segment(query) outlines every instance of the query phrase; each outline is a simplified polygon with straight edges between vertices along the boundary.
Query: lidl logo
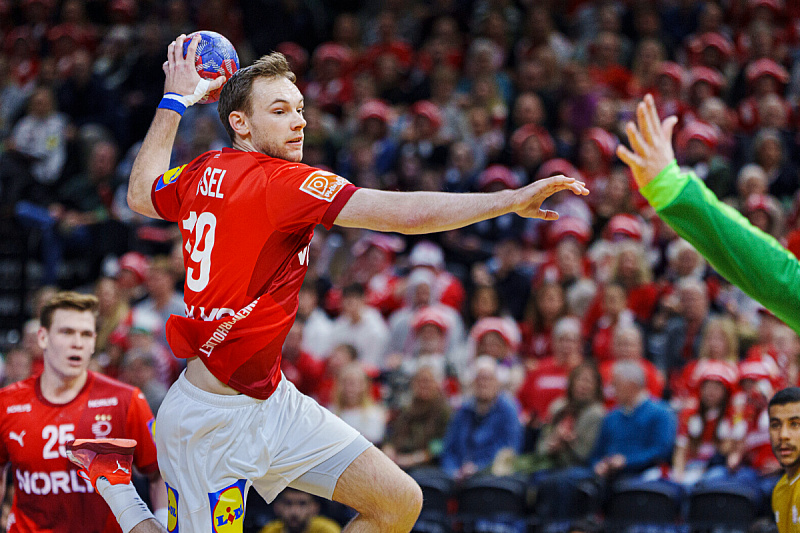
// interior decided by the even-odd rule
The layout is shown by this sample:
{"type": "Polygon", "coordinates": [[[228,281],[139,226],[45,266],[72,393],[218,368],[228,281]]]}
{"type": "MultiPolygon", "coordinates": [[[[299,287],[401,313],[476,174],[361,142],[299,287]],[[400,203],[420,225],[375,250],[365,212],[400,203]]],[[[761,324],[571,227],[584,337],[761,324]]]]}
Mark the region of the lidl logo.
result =
{"type": "Polygon", "coordinates": [[[169,170],[160,177],[156,185],[156,192],[162,189],[168,185],[176,181],[184,169],[188,165],[184,164],[184,165],[169,170]]]}
{"type": "Polygon", "coordinates": [[[212,513],[213,529],[214,533],[242,533],[243,529],[243,520],[245,508],[244,499],[246,480],[242,479],[229,486],[215,493],[208,494],[212,513]]]}
{"type": "Polygon", "coordinates": [[[152,437],[155,443],[155,437],[156,423],[154,418],[151,418],[147,423],[148,428],[152,437]]]}
{"type": "Polygon", "coordinates": [[[168,500],[168,513],[167,530],[171,533],[179,533],[178,516],[178,510],[179,496],[177,491],[173,488],[166,484],[168,500]]]}

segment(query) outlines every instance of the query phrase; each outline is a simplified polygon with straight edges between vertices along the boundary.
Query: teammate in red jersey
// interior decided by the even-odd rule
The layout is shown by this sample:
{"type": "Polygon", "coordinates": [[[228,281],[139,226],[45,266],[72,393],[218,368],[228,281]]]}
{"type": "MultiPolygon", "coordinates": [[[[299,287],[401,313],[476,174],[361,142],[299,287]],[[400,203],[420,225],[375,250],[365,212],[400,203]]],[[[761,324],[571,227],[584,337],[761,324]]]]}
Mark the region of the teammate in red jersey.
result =
{"type": "Polygon", "coordinates": [[[308,247],[316,224],[408,233],[425,233],[448,230],[507,213],[554,220],[557,214],[540,208],[546,197],[565,189],[581,195],[589,193],[581,182],[562,176],[542,180],[521,189],[490,194],[400,193],[357,188],[342,177],[303,164],[304,100],[284,57],[275,52],[238,71],[224,86],[217,109],[235,147],[206,153],[183,166],[169,170],[170,155],[183,110],[224,80],[201,80],[194,69],[195,39],[183,56],[184,35],[169,45],[164,97],[133,166],[128,192],[129,206],[143,215],[178,222],[184,244],[186,317],[172,317],[167,324],[167,338],[176,356],[189,358],[186,371],[173,386],[159,410],[156,437],[160,467],[177,510],[173,526],[188,531],[223,531],[241,528],[247,491],[252,486],[269,502],[287,485],[349,505],[360,512],[345,531],[410,531],[422,506],[422,494],[416,483],[362,436],[298,390],[280,374],[280,350],[297,312],[299,289],[308,266],[308,247]]]}
{"type": "MultiPolygon", "coordinates": [[[[120,532],[120,527],[91,482],[84,479],[66,457],[65,444],[76,438],[123,437],[139,441],[132,458],[136,467],[150,479],[150,494],[155,507],[164,510],[162,520],[166,521],[167,500],[164,485],[158,472],[155,445],[151,430],[154,421],[152,413],[139,389],[87,370],[95,345],[95,318],[97,300],[94,296],[62,291],[45,304],[41,312],[38,342],[44,353],[44,369],[40,375],[11,385],[0,390],[0,464],[4,465],[2,491],[8,470],[12,471],[16,480],[13,502],[8,521],[8,531],[105,533],[120,532]]],[[[123,478],[129,482],[131,466],[123,461],[119,467],[128,474],[123,478]]]]}

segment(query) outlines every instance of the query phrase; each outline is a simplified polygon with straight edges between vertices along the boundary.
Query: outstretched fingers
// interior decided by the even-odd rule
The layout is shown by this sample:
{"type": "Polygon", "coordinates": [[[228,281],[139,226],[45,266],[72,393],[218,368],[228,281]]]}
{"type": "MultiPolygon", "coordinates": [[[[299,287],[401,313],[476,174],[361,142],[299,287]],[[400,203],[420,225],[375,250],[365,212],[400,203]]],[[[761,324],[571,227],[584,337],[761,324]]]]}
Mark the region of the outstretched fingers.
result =
{"type": "Polygon", "coordinates": [[[644,166],[644,162],[642,158],[638,155],[630,150],[624,145],[620,144],[617,148],[616,153],[619,158],[626,164],[630,167],[634,168],[638,168],[644,166]]]}
{"type": "Polygon", "coordinates": [[[647,157],[648,149],[644,139],[639,130],[633,122],[628,122],[625,130],[631,146],[637,155],[645,158],[647,157]]]}
{"type": "Polygon", "coordinates": [[[666,141],[671,141],[674,129],[679,119],[673,115],[664,120],[661,126],[662,133],[666,141]]]}

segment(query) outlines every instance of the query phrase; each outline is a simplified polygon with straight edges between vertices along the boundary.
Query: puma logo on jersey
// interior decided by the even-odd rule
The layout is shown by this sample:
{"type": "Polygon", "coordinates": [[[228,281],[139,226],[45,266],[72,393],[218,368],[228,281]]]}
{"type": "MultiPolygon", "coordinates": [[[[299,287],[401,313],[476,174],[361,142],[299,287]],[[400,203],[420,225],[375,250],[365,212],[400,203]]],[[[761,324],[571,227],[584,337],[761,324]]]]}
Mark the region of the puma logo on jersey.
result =
{"type": "Polygon", "coordinates": [[[112,474],[115,473],[119,471],[121,471],[125,474],[130,474],[130,470],[121,466],[118,461],[116,461],[117,467],[112,473],[112,474]]]}
{"type": "Polygon", "coordinates": [[[335,197],[349,182],[344,178],[329,172],[319,170],[311,173],[300,186],[300,190],[314,197],[331,203],[335,197]]]}
{"type": "Polygon", "coordinates": [[[26,432],[24,429],[21,433],[17,434],[16,432],[12,431],[9,433],[9,438],[19,443],[20,447],[24,447],[23,437],[25,436],[26,432]]]}

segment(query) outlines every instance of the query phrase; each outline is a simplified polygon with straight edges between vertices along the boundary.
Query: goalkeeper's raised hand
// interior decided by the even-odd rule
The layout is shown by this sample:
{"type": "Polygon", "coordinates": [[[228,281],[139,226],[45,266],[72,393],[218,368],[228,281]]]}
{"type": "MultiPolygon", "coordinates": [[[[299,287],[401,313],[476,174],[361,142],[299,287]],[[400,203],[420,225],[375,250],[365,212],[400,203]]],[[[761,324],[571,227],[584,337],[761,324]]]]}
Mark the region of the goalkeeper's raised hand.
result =
{"type": "Polygon", "coordinates": [[[637,183],[640,188],[645,186],[663,170],[675,158],[671,140],[674,127],[678,120],[676,116],[670,116],[663,121],[659,119],[653,96],[649,94],[638,104],[636,112],[637,123],[629,122],[626,127],[626,133],[632,149],[620,144],[617,149],[617,156],[629,166],[637,183]]]}

